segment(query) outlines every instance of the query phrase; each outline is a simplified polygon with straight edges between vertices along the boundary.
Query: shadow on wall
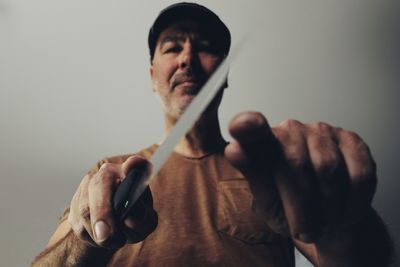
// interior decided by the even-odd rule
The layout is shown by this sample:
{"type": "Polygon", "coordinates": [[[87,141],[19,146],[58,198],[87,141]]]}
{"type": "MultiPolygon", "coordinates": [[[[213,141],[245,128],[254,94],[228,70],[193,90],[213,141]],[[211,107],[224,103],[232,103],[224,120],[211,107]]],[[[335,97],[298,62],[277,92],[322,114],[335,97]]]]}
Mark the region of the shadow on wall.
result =
{"type": "Polygon", "coordinates": [[[381,59],[381,63],[384,71],[389,71],[389,75],[397,80],[396,82],[400,82],[400,12],[400,3],[397,1],[392,1],[391,4],[384,5],[384,9],[379,11],[379,16],[377,16],[373,22],[375,29],[372,29],[372,31],[378,34],[374,36],[376,47],[376,51],[380,51],[377,57],[381,59]]]}

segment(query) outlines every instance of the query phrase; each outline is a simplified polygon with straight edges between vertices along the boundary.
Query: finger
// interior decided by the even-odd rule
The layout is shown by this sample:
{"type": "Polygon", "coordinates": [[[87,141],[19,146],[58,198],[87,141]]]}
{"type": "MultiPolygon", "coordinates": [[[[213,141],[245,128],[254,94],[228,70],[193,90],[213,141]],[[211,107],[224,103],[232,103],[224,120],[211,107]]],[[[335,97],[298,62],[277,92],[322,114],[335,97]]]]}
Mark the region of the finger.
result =
{"type": "Polygon", "coordinates": [[[90,181],[88,190],[89,196],[90,219],[92,230],[93,228],[92,234],[96,243],[101,246],[108,247],[115,247],[120,246],[125,242],[122,233],[119,232],[117,228],[118,226],[115,222],[113,214],[112,201],[112,195],[119,181],[123,175],[120,166],[114,164],[106,163],[101,166],[101,167],[97,174],[90,181]]]}
{"type": "Polygon", "coordinates": [[[146,189],[151,170],[151,164],[145,159],[141,157],[137,156],[132,156],[127,159],[122,166],[123,176],[124,176],[123,180],[116,193],[113,200],[114,204],[114,209],[117,211],[120,222],[126,217],[127,213],[131,211],[135,203],[140,196],[146,189]]]}
{"type": "Polygon", "coordinates": [[[333,126],[323,123],[316,123],[311,125],[307,135],[308,150],[314,171],[322,196],[322,203],[324,214],[324,226],[337,226],[341,218],[343,218],[348,190],[348,175],[344,160],[340,150],[335,140],[336,140],[333,126]]]}
{"type": "Polygon", "coordinates": [[[129,243],[135,243],[144,240],[148,235],[154,231],[158,223],[158,218],[157,214],[153,208],[153,202],[150,190],[148,187],[145,191],[135,204],[131,214],[124,220],[125,227],[124,228],[124,232],[126,236],[129,243]]]}
{"type": "Polygon", "coordinates": [[[266,167],[269,160],[268,156],[269,156],[274,144],[274,139],[269,125],[265,118],[260,113],[254,112],[244,112],[234,117],[229,125],[229,132],[236,140],[226,147],[225,154],[227,159],[247,175],[253,178],[260,177],[264,177],[264,173],[268,171],[266,167]]]}
{"type": "MultiPolygon", "coordinates": [[[[141,241],[147,237],[156,227],[158,222],[156,213],[153,208],[153,201],[150,190],[147,186],[147,188],[139,198],[133,207],[131,212],[124,221],[124,233],[127,238],[129,243],[135,243],[141,241]]],[[[150,162],[144,158],[136,155],[131,157],[130,157],[124,162],[122,166],[122,170],[126,176],[133,168],[139,168],[145,172],[143,175],[148,176],[152,170],[152,166],[150,162]]]]}
{"type": "Polygon", "coordinates": [[[348,203],[347,213],[352,218],[349,220],[357,220],[362,217],[364,213],[368,212],[376,189],[377,180],[376,169],[376,164],[370,152],[369,148],[363,140],[355,133],[347,131],[341,129],[337,129],[336,134],[337,134],[339,146],[341,150],[346,164],[350,179],[350,189],[348,203]]]}
{"type": "Polygon", "coordinates": [[[68,215],[68,221],[70,225],[76,236],[82,240],[87,242],[91,244],[95,244],[91,235],[92,232],[90,222],[90,214],[88,200],[87,187],[90,180],[90,176],[85,176],[82,180],[70,203],[70,211],[68,215]]]}
{"type": "Polygon", "coordinates": [[[152,166],[150,162],[146,159],[138,155],[133,155],[126,159],[124,163],[122,165],[122,173],[124,174],[124,178],[132,168],[141,168],[146,172],[145,175],[150,175],[150,174],[152,170],[152,166]]]}
{"type": "Polygon", "coordinates": [[[281,146],[283,157],[277,164],[275,175],[275,181],[280,195],[287,220],[293,237],[307,243],[311,242],[318,238],[322,231],[322,218],[321,197],[309,156],[308,149],[304,132],[304,125],[297,121],[293,120],[287,120],[274,129],[273,131],[281,146]]]}
{"type": "Polygon", "coordinates": [[[274,231],[284,235],[289,235],[289,231],[283,211],[279,195],[274,182],[272,171],[276,141],[266,120],[260,113],[252,112],[248,112],[240,114],[233,118],[229,126],[229,130],[232,136],[236,139],[226,146],[225,152],[225,156],[231,164],[243,173],[248,179],[252,193],[254,197],[254,207],[256,212],[266,220],[268,224],[274,231]]]}

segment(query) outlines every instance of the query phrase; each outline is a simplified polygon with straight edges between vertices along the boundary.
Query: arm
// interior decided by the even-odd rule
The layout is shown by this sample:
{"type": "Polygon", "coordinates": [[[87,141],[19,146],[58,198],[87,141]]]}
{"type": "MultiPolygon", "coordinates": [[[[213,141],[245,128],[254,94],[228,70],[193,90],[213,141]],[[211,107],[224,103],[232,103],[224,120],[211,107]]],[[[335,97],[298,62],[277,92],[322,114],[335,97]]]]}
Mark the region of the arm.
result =
{"type": "Polygon", "coordinates": [[[358,266],[363,267],[374,266],[385,267],[389,266],[392,261],[393,253],[393,245],[389,234],[383,222],[373,209],[371,213],[363,220],[359,223],[335,233],[331,233],[320,239],[314,243],[308,244],[294,239],[295,246],[316,266],[358,266]]]}
{"type": "Polygon", "coordinates": [[[79,239],[74,233],[68,222],[64,221],[59,226],[47,245],[45,250],[36,257],[32,264],[32,267],[39,267],[62,266],[68,267],[89,266],[106,266],[116,249],[109,249],[93,246],[79,239]]]}

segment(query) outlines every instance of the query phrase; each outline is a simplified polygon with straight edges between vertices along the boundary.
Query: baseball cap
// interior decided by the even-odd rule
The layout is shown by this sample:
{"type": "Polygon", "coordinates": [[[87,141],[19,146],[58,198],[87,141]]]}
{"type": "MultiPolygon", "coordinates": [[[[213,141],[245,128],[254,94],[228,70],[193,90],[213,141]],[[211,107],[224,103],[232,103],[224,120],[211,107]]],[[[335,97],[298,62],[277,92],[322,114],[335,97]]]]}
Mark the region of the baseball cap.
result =
{"type": "Polygon", "coordinates": [[[203,6],[195,3],[182,2],[180,3],[172,4],[161,11],[150,29],[148,37],[148,45],[151,59],[153,58],[158,38],[162,31],[172,24],[179,21],[187,19],[188,20],[199,22],[200,24],[214,43],[216,47],[222,54],[227,55],[229,51],[231,42],[231,37],[229,29],[227,27],[215,13],[203,6]]]}

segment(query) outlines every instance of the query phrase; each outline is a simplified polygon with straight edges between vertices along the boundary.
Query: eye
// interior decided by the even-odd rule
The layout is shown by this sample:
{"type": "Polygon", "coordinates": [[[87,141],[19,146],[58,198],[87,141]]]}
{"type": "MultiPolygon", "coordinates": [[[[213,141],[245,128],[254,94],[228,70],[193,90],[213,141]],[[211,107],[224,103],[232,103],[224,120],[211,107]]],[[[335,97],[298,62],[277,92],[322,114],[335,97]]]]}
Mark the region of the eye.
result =
{"type": "Polygon", "coordinates": [[[182,49],[183,48],[179,45],[170,45],[166,46],[164,50],[164,54],[169,53],[177,53],[181,51],[182,49]]]}
{"type": "Polygon", "coordinates": [[[219,53],[218,49],[214,46],[208,43],[203,43],[205,44],[198,44],[197,49],[199,52],[203,52],[208,53],[214,55],[218,55],[219,53]]]}

